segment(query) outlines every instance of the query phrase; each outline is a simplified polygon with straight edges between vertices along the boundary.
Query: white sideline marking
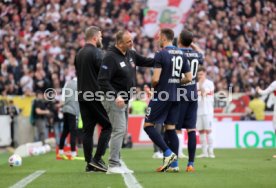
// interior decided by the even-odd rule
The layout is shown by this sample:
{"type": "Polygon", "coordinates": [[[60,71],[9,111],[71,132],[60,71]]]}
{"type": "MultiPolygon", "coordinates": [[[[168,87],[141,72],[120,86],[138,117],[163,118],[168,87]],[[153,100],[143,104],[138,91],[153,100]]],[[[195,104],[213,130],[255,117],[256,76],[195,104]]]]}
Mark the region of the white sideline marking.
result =
{"type": "MultiPolygon", "coordinates": [[[[135,176],[130,173],[126,173],[128,174],[122,174],[122,175],[124,179],[125,185],[126,183],[127,188],[143,188],[139,183],[135,177],[135,176]]],[[[121,163],[122,167],[127,168],[126,164],[121,160],[121,163]]]]}
{"type": "Polygon", "coordinates": [[[47,171],[44,170],[39,170],[35,172],[26,177],[18,182],[9,188],[23,188],[25,187],[30,183],[41,175],[47,171]]]}

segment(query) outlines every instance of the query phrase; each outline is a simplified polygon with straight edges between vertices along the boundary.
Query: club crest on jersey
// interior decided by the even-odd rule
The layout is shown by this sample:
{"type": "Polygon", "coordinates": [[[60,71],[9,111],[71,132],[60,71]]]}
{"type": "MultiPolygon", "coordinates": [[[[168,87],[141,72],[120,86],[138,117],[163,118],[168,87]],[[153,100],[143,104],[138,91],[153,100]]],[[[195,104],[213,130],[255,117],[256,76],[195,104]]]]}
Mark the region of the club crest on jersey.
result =
{"type": "Polygon", "coordinates": [[[125,62],[123,61],[124,62],[120,62],[120,65],[122,68],[126,66],[125,62]]]}
{"type": "Polygon", "coordinates": [[[134,68],[135,66],[134,62],[132,58],[130,58],[129,61],[132,67],[134,68]]]}

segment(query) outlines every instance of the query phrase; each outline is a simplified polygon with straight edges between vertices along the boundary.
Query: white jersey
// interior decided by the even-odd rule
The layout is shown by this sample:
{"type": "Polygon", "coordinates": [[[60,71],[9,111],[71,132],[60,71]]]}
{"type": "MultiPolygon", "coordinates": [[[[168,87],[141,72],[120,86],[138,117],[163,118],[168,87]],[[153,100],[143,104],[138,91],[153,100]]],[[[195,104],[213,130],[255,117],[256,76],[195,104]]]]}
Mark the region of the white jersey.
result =
{"type": "Polygon", "coordinates": [[[211,80],[205,79],[205,80],[201,86],[201,89],[198,82],[197,85],[198,90],[204,90],[204,96],[202,96],[199,92],[198,103],[198,108],[197,115],[208,115],[213,116],[214,112],[214,84],[211,80]]]}
{"type": "Polygon", "coordinates": [[[273,92],[274,94],[274,107],[273,120],[273,124],[276,131],[276,81],[273,81],[269,86],[269,87],[264,90],[260,91],[259,94],[264,95],[269,94],[273,92]]]}
{"type": "Polygon", "coordinates": [[[268,94],[272,92],[274,93],[274,96],[276,96],[276,81],[273,81],[269,86],[269,87],[264,90],[260,91],[259,93],[262,95],[268,94]]]}

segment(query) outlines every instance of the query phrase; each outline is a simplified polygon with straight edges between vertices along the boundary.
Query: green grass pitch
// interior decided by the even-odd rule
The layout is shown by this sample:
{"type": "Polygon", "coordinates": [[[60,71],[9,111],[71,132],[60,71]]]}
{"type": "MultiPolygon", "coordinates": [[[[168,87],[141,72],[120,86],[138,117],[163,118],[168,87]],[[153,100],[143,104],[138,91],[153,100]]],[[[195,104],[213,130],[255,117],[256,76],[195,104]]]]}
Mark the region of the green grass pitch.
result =
{"type": "MultiPolygon", "coordinates": [[[[196,159],[195,166],[197,172],[191,173],[186,173],[185,168],[187,161],[182,158],[179,163],[181,170],[179,173],[158,173],[154,170],[161,164],[161,160],[151,158],[152,154],[152,148],[143,149],[127,149],[122,151],[122,158],[128,167],[135,171],[134,175],[140,184],[145,188],[180,187],[217,188],[231,188],[236,187],[247,188],[269,188],[276,187],[276,159],[272,159],[272,155],[276,153],[276,149],[221,149],[215,150],[217,159],[196,159]]],[[[107,175],[103,173],[84,173],[85,162],[81,161],[56,161],[54,152],[34,157],[23,158],[23,165],[20,167],[9,167],[8,162],[8,154],[0,154],[0,188],[10,187],[22,179],[38,170],[46,170],[45,173],[26,186],[28,187],[48,187],[52,188],[69,187],[120,188],[126,187],[122,175],[107,175]]],[[[82,155],[82,150],[79,154],[82,155]]]]}

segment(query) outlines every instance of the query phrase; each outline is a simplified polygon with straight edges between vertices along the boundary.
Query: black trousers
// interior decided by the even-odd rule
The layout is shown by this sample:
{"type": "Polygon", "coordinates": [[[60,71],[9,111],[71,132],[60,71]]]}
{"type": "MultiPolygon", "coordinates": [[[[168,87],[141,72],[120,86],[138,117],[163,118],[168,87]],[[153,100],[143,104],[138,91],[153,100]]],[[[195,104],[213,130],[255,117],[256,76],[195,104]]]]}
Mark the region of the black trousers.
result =
{"type": "Polygon", "coordinates": [[[75,151],[76,149],[76,144],[77,126],[77,120],[75,115],[68,113],[64,113],[64,116],[63,123],[64,121],[63,130],[60,140],[59,149],[63,149],[64,148],[65,140],[68,134],[70,133],[70,139],[71,151],[75,151]]]}
{"type": "Polygon", "coordinates": [[[79,101],[80,110],[83,123],[83,147],[85,159],[86,162],[90,162],[92,158],[93,148],[93,136],[95,127],[98,122],[101,127],[101,132],[100,134],[96,152],[94,156],[95,161],[96,160],[100,160],[103,155],[105,154],[108,143],[109,142],[112,129],[107,113],[104,108],[101,102],[99,101],[79,101]]]}

